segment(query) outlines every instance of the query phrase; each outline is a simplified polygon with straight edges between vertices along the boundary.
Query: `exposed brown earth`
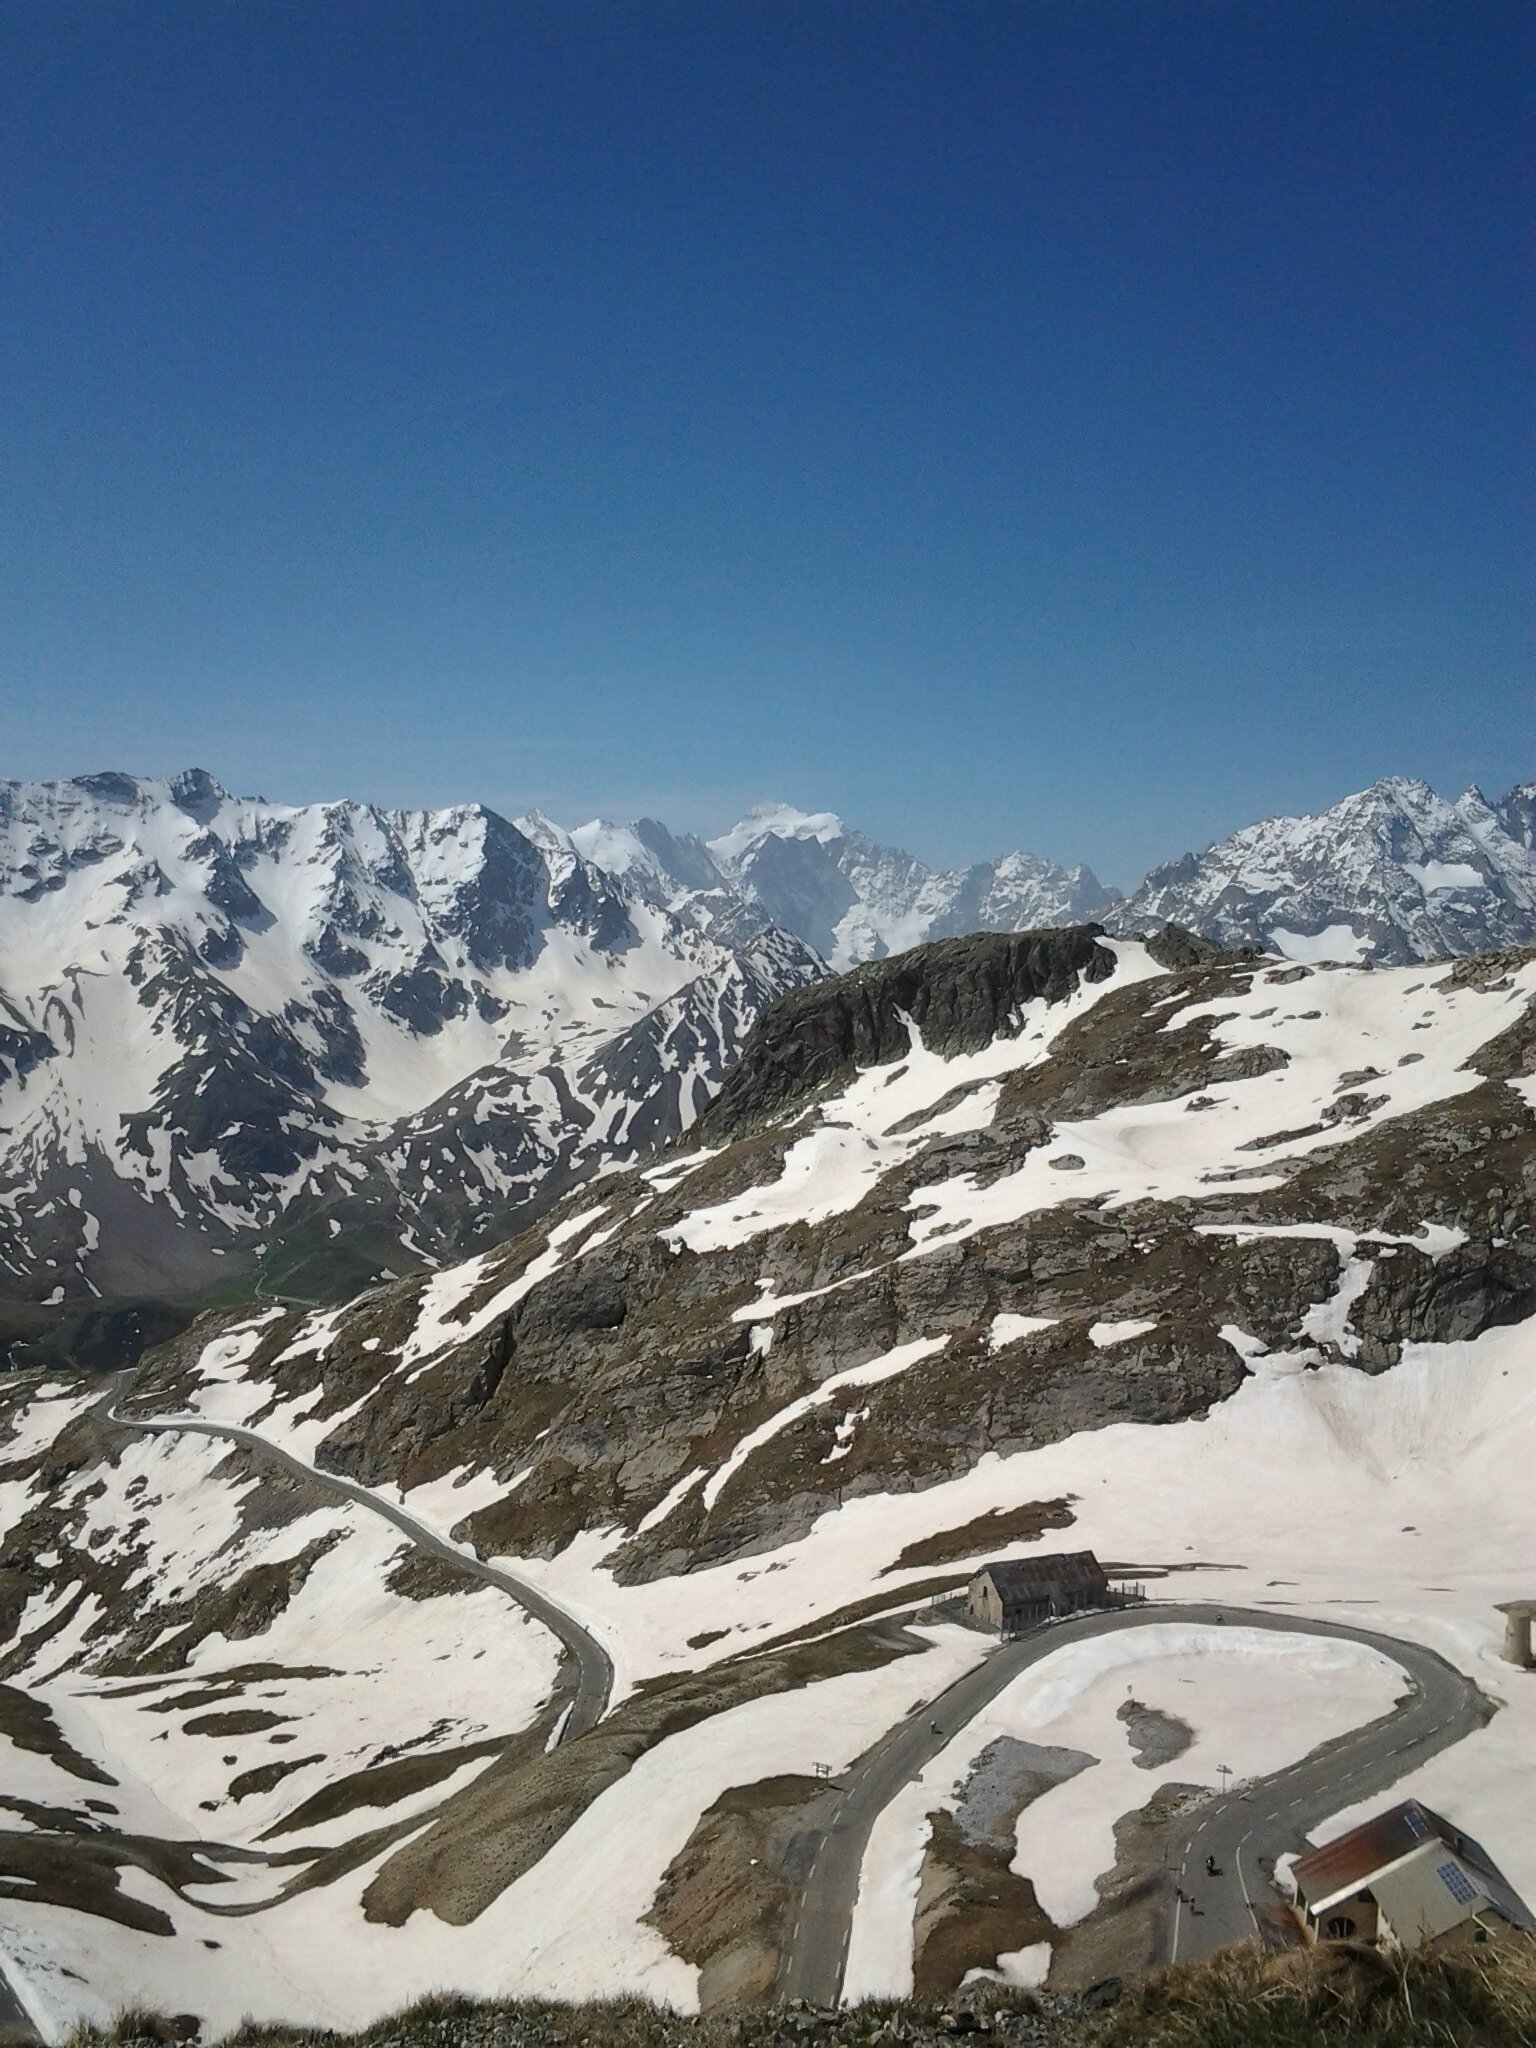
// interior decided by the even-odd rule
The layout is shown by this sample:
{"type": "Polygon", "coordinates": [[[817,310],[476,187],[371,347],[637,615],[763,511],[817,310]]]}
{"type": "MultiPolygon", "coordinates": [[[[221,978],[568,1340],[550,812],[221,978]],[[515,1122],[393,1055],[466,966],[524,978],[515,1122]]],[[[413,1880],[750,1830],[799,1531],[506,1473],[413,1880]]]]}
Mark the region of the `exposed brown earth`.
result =
{"type": "Polygon", "coordinates": [[[1157,1788],[1144,1806],[1118,1819],[1114,1829],[1116,1856],[1114,1867],[1096,1881],[1100,1902],[1090,1915],[1072,1927],[1054,1953],[1049,1981],[1054,1988],[1081,1989],[1110,1972],[1133,1977],[1154,1968],[1165,1954],[1164,1925],[1173,1908],[1173,1879],[1161,1858],[1183,1815],[1205,1795],[1202,1787],[1167,1782],[1157,1788]]]}
{"type": "Polygon", "coordinates": [[[970,1970],[995,1971],[1000,1957],[1061,1937],[1040,1906],[1032,1883],[1012,1870],[1018,1820],[1026,1808],[1048,1791],[1090,1767],[1094,1760],[1084,1753],[1002,1738],[993,1741],[977,1756],[957,1796],[953,1813],[941,1808],[930,1814],[914,1924],[914,1984],[917,1997],[940,1996],[957,1990],[970,1970]]]}
{"type": "Polygon", "coordinates": [[[1009,1869],[1009,1849],[990,1840],[970,1841],[953,1815],[940,1810],[929,1816],[931,1830],[920,1877],[914,1928],[914,1995],[919,1998],[941,1997],[956,1990],[971,1969],[993,1969],[1000,1955],[1056,1938],[1058,1931],[1039,1906],[1032,1882],[1009,1869]]]}
{"type": "Polygon", "coordinates": [[[515,1742],[473,1783],[447,1801],[427,1829],[404,1845],[386,1862],[363,1896],[366,1917],[396,1926],[423,1907],[455,1925],[471,1921],[541,1858],[603,1790],[623,1776],[640,1757],[673,1734],[749,1700],[810,1685],[843,1672],[873,1669],[922,1647],[920,1640],[878,1624],[649,1684],[623,1702],[585,1736],[547,1752],[530,1740],[515,1742]]]}
{"type": "Polygon", "coordinates": [[[1014,1509],[992,1510],[955,1529],[939,1532],[904,1547],[892,1563],[884,1567],[884,1573],[952,1562],[957,1559],[991,1555],[1010,1544],[1038,1538],[1048,1531],[1069,1527],[1073,1521],[1070,1497],[1048,1502],[1029,1503],[1014,1509]]]}
{"type": "Polygon", "coordinates": [[[213,1737],[227,1737],[269,1729],[291,1720],[295,1717],[258,1709],[238,1709],[223,1713],[206,1714],[183,1722],[181,1731],[185,1734],[213,1737]]]}
{"type": "Polygon", "coordinates": [[[228,1795],[236,1804],[248,1797],[264,1794],[276,1788],[284,1779],[309,1766],[328,1761],[324,1753],[312,1753],[254,1767],[231,1778],[228,1787],[228,1795]]]}
{"type": "Polygon", "coordinates": [[[817,1817],[827,1800],[826,1787],[816,1779],[790,1775],[731,1788],[703,1812],[684,1848],[667,1868],[648,1918],[675,1952],[700,1968],[699,2007],[705,2013],[764,2004],[771,2000],[802,1884],[819,1839],[817,1817]]]}
{"type": "Polygon", "coordinates": [[[1154,1769],[1174,1761],[1190,1747],[1194,1739],[1194,1730],[1180,1718],[1129,1697],[1117,1710],[1117,1718],[1126,1724],[1129,1741],[1136,1752],[1135,1761],[1139,1768],[1154,1769]]]}
{"type": "Polygon", "coordinates": [[[192,1844],[85,1827],[79,1817],[63,1814],[64,1827],[24,1833],[0,1832],[0,1896],[21,1897],[95,1915],[146,1933],[170,1936],[175,1926],[163,1911],[123,1890],[121,1875],[125,1867],[144,1868],[177,1893],[190,1884],[208,1885],[215,1875],[197,1856],[192,1844]]]}
{"type": "Polygon", "coordinates": [[[335,1779],[265,1830],[259,1839],[265,1841],[289,1836],[367,1808],[388,1808],[413,1795],[436,1785],[471,1762],[503,1752],[509,1738],[496,1737],[442,1751],[396,1758],[335,1779]]]}
{"type": "Polygon", "coordinates": [[[116,1781],[95,1762],[79,1753],[66,1739],[53,1714],[43,1702],[10,1685],[0,1685],[0,1733],[18,1749],[46,1756],[73,1777],[97,1785],[113,1785],[116,1781]]]}

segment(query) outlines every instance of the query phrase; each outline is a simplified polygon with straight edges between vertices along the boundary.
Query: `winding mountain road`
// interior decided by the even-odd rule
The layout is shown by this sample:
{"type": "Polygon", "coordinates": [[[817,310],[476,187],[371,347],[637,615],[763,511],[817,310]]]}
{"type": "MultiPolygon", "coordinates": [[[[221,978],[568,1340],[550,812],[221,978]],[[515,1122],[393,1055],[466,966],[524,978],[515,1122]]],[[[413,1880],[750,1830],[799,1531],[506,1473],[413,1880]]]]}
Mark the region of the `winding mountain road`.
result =
{"type": "Polygon", "coordinates": [[[1176,1896],[1168,1940],[1168,1961],[1195,1960],[1235,1941],[1263,1939],[1254,1908],[1269,1896],[1268,1877],[1259,1864],[1298,1850],[1315,1827],[1344,1808],[1388,1789],[1410,1771],[1484,1724],[1486,1708],[1473,1682],[1425,1647],[1363,1630],[1290,1619],[1278,1625],[1308,1633],[1344,1635],[1381,1652],[1406,1671],[1416,1690],[1392,1715],[1350,1733],[1286,1770],[1245,1783],[1202,1807],[1170,1855],[1170,1867],[1179,1871],[1179,1887],[1197,1911],[1176,1896]],[[1217,1865],[1217,1876],[1206,1874],[1207,1856],[1217,1865]]]}
{"type": "MultiPolygon", "coordinates": [[[[894,1796],[1022,1673],[1068,1644],[1123,1630],[1173,1622],[1232,1625],[1351,1641],[1379,1651],[1407,1673],[1410,1693],[1392,1712],[1273,1775],[1213,1796],[1190,1816],[1169,1861],[1174,1883],[1165,1945],[1168,1960],[1188,1960],[1260,1934],[1254,1906],[1265,1897],[1267,1882],[1259,1863],[1300,1848],[1310,1829],[1339,1809],[1380,1791],[1483,1724],[1486,1704],[1471,1681],[1424,1646],[1343,1623],[1213,1604],[1168,1604],[1085,1614],[1000,1645],[937,1698],[919,1707],[852,1766],[836,1790],[802,1894],[780,1976],[780,1995],[831,2007],[840,1997],[862,1867],[875,1821],[894,1796]]],[[[115,1406],[128,1375],[98,1405],[113,1424],[144,1433],[195,1433],[246,1447],[300,1480],[376,1513],[428,1553],[501,1590],[551,1630],[575,1661],[578,1685],[559,1738],[569,1742],[596,1725],[606,1711],[613,1681],[612,1659],[593,1635],[538,1587],[460,1548],[407,1512],[352,1481],[320,1470],[248,1428],[191,1415],[128,1417],[115,1406]]]]}
{"type": "Polygon", "coordinates": [[[1404,1669],[1411,1682],[1410,1696],[1396,1710],[1285,1770],[1214,1799],[1192,1818],[1177,1853],[1180,1885],[1198,1912],[1176,1900],[1168,1941],[1168,1960],[1187,1959],[1257,1933],[1249,1901],[1259,1859],[1299,1848],[1307,1829],[1341,1808],[1384,1787],[1483,1724],[1483,1701],[1473,1683],[1424,1647],[1344,1624],[1215,1605],[1147,1606],[1083,1615],[1001,1645],[935,1699],[917,1709],[852,1766],[842,1782],[803,1891],[779,1983],[783,1996],[832,2007],[840,1998],[860,1876],[873,1825],[889,1801],[1024,1671],[1071,1643],[1122,1630],[1172,1622],[1234,1625],[1349,1640],[1378,1650],[1404,1669]],[[1221,1871],[1215,1879],[1204,1873],[1208,1853],[1221,1871]]]}
{"type": "Polygon", "coordinates": [[[107,1419],[118,1426],[151,1434],[183,1432],[226,1440],[254,1451],[302,1481],[345,1498],[382,1517],[423,1550],[508,1595],[554,1634],[577,1665],[576,1692],[557,1739],[566,1743],[593,1728],[606,1712],[614,1677],[612,1660],[598,1639],[548,1595],[510,1571],[484,1561],[360,1484],[317,1468],[244,1426],[208,1420],[194,1415],[139,1417],[122,1414],[116,1405],[129,1376],[124,1375],[98,1406],[107,1419]]]}

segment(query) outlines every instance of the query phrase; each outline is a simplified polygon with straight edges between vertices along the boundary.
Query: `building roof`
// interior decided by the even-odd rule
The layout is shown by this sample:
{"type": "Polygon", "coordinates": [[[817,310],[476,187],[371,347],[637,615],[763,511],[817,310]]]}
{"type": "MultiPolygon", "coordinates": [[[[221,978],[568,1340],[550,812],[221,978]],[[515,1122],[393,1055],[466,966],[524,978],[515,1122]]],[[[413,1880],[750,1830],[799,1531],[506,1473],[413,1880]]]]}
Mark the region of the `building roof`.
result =
{"type": "Polygon", "coordinates": [[[984,1566],[976,1576],[989,1578],[1005,1604],[1024,1603],[1044,1599],[1062,1591],[1103,1593],[1109,1587],[1104,1571],[1092,1551],[1073,1553],[1053,1553],[1027,1559],[998,1561],[984,1566]]]}
{"type": "Polygon", "coordinates": [[[1536,1918],[1482,1845],[1420,1802],[1410,1799],[1296,1861],[1290,1872],[1298,1899],[1319,1919],[1334,1905],[1368,1887],[1401,1936],[1410,1942],[1434,1937],[1422,1931],[1447,1910],[1429,1879],[1452,1897],[1469,1885],[1478,1895],[1477,1903],[1443,1924],[1446,1928],[1490,1906],[1512,1925],[1536,1932],[1536,1918]],[[1414,1886],[1422,1885],[1435,1910],[1415,1903],[1414,1886]],[[1399,1880],[1400,1871],[1427,1868],[1430,1877],[1399,1880]],[[1460,1874],[1454,1879],[1441,1874],[1450,1865],[1460,1874]]]}
{"type": "Polygon", "coordinates": [[[1432,1840],[1444,1846],[1461,1839],[1457,1831],[1421,1802],[1409,1799],[1296,1860],[1290,1875],[1299,1895],[1315,1911],[1371,1882],[1377,1873],[1432,1840]]]}

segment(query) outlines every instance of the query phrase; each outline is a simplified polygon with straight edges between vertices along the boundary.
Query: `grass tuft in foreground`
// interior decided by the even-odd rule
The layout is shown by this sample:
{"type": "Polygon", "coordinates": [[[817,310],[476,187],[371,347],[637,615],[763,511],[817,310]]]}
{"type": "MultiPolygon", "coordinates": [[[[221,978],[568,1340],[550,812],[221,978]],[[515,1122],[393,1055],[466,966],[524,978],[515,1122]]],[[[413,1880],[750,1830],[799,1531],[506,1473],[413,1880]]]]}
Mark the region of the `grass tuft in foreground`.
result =
{"type": "MultiPolygon", "coordinates": [[[[533,2000],[485,2004],[448,1991],[434,1994],[352,2036],[249,2022],[229,2039],[230,2048],[952,2048],[958,2037],[974,2036],[1003,2048],[1536,2048],[1536,1940],[1521,1937],[1443,1957],[1388,1958],[1369,1948],[1341,1945],[1269,1956],[1240,1948],[1121,1987],[1113,1979],[1080,1996],[979,1985],[945,2002],[872,2003],[833,2013],[792,2006],[688,2018],[631,1997],[571,2006],[533,2000]]],[[[109,2030],[78,2032],[69,2048],[164,2048],[189,2038],[188,2021],[134,2011],[122,2013],[109,2030]]]]}
{"type": "Polygon", "coordinates": [[[1266,1957],[1251,1949],[1231,1948],[1201,1965],[1170,1970],[1129,1988],[1103,2031],[1108,2048],[1303,2048],[1428,2048],[1531,2048],[1536,2042],[1536,1941],[1525,1939],[1473,1947],[1453,1956],[1394,1959],[1370,1947],[1341,1944],[1266,1957]]]}

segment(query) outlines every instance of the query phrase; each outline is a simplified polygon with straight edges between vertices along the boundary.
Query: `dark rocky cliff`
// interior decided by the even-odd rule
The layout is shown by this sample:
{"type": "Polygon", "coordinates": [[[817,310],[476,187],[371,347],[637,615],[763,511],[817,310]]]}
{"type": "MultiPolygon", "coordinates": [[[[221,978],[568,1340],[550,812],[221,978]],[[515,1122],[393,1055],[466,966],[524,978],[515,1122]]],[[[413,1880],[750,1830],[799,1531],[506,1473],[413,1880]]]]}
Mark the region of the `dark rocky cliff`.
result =
{"type": "Polygon", "coordinates": [[[997,1037],[1015,1034],[1023,1006],[1033,1000],[1061,1001],[1083,980],[1094,984],[1114,972],[1114,954],[1098,943],[1103,927],[1092,924],[1018,934],[982,934],[940,941],[862,966],[830,982],[815,984],[778,1001],[762,1017],[716,1099],[693,1129],[695,1139],[717,1145],[776,1119],[824,1089],[847,1081],[858,1068],[898,1060],[909,1049],[908,1019],[920,1029],[925,1047],[945,1055],[977,1051],[997,1037]]]}

